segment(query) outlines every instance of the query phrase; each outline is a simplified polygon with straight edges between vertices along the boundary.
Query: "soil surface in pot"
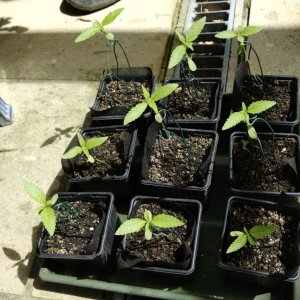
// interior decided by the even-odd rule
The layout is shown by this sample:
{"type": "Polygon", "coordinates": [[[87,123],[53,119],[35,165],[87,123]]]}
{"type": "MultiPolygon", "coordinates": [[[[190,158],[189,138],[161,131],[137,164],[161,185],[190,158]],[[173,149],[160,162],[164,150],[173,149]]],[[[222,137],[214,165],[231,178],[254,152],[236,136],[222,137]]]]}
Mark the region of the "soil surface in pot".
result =
{"type": "Polygon", "coordinates": [[[151,240],[147,241],[144,236],[144,230],[129,235],[129,243],[126,248],[128,255],[136,258],[140,258],[146,261],[162,261],[172,263],[174,263],[182,261],[182,256],[179,250],[189,233],[189,229],[187,227],[187,221],[183,215],[178,212],[175,212],[170,209],[166,209],[155,203],[146,203],[140,205],[133,217],[144,218],[144,210],[147,209],[152,213],[153,217],[158,214],[162,214],[162,213],[174,216],[181,220],[185,225],[171,229],[153,229],[153,236],[151,240]]]}
{"type": "Polygon", "coordinates": [[[94,137],[107,136],[109,137],[105,143],[98,147],[94,148],[90,150],[90,154],[94,157],[95,161],[94,163],[91,163],[87,160],[86,156],[82,153],[75,162],[74,169],[74,175],[76,178],[87,177],[97,177],[116,176],[120,176],[124,174],[126,162],[124,152],[124,147],[123,143],[124,139],[122,132],[104,132],[106,133],[90,136],[88,138],[94,137]]]}
{"type": "Polygon", "coordinates": [[[233,163],[234,169],[234,184],[235,188],[251,190],[282,192],[294,192],[298,190],[297,176],[290,164],[288,164],[287,160],[295,157],[297,142],[294,138],[275,138],[274,146],[272,140],[261,140],[263,146],[264,152],[262,152],[257,143],[250,141],[241,139],[234,144],[234,159],[233,163]]]}
{"type": "Polygon", "coordinates": [[[44,253],[55,254],[94,254],[97,252],[99,243],[100,236],[92,238],[97,226],[99,226],[101,214],[97,213],[97,209],[95,207],[95,203],[76,200],[73,202],[65,202],[61,204],[58,210],[57,215],[56,228],[53,237],[47,236],[44,242],[43,251],[44,253]]]}
{"type": "Polygon", "coordinates": [[[183,88],[182,86],[178,87],[172,95],[168,99],[168,109],[169,111],[175,119],[191,119],[208,120],[211,118],[214,108],[215,103],[214,102],[215,93],[211,86],[200,84],[195,83],[195,87],[190,86],[183,88]]]}
{"type": "Polygon", "coordinates": [[[128,82],[122,81],[112,81],[105,84],[105,89],[103,93],[101,90],[99,90],[96,97],[96,101],[97,105],[93,107],[96,110],[101,111],[109,109],[113,107],[117,107],[130,108],[143,101],[144,98],[142,90],[142,84],[150,93],[150,84],[148,80],[142,83],[133,81],[128,82]]]}
{"type": "Polygon", "coordinates": [[[262,117],[267,120],[278,121],[287,121],[292,119],[290,115],[291,111],[291,87],[292,81],[284,80],[275,80],[270,78],[266,78],[263,87],[258,86],[250,79],[246,79],[242,87],[242,93],[244,97],[243,101],[245,102],[247,106],[251,103],[258,100],[271,100],[276,101],[276,105],[261,114],[262,117]]]}
{"type": "Polygon", "coordinates": [[[148,180],[155,182],[160,182],[176,184],[193,185],[202,185],[206,177],[207,170],[204,172],[199,172],[199,170],[202,165],[208,158],[213,140],[211,137],[195,135],[189,135],[187,144],[182,141],[181,137],[174,134],[170,140],[164,140],[160,138],[156,138],[154,146],[151,152],[148,173],[148,180]]]}
{"type": "MultiPolygon", "coordinates": [[[[229,218],[229,225],[230,231],[243,231],[243,226],[249,231],[253,226],[260,225],[274,225],[279,226],[279,231],[274,232],[273,234],[261,239],[256,239],[254,247],[248,244],[241,249],[230,254],[224,254],[224,261],[226,264],[242,268],[268,272],[272,274],[285,274],[296,262],[294,260],[295,256],[293,250],[294,244],[297,240],[297,225],[293,217],[284,214],[276,211],[266,209],[262,206],[257,207],[246,205],[235,205],[231,210],[229,218]]],[[[236,237],[230,237],[228,234],[227,246],[226,250],[236,237]]]]}

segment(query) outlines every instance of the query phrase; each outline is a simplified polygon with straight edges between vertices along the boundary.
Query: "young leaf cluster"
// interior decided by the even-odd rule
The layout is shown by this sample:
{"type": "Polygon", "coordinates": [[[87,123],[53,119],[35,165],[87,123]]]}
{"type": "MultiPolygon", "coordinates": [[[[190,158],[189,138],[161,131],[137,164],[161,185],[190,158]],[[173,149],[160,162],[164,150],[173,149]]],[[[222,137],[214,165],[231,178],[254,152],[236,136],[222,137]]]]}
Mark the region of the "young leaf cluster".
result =
{"type": "Polygon", "coordinates": [[[142,87],[143,93],[145,100],[144,102],[138,104],[130,109],[128,113],[126,115],[124,119],[124,125],[126,125],[134,121],[140,117],[144,112],[147,108],[148,106],[152,109],[155,114],[155,119],[158,123],[162,123],[162,118],[158,110],[158,108],[156,102],[165,97],[169,96],[178,86],[178,84],[167,84],[158,88],[153,92],[151,96],[147,89],[143,86],[142,87]]]}
{"type": "Polygon", "coordinates": [[[237,39],[239,44],[238,49],[238,54],[240,54],[244,48],[243,49],[245,40],[246,37],[254,35],[258,33],[262,30],[262,28],[258,26],[247,26],[243,28],[244,27],[239,26],[235,31],[231,30],[227,30],[220,32],[215,35],[215,37],[222,39],[231,39],[235,38],[237,39]]]}
{"type": "Polygon", "coordinates": [[[23,182],[25,190],[30,197],[40,205],[37,208],[38,213],[45,228],[51,237],[53,235],[55,231],[56,221],[56,215],[54,210],[52,207],[56,202],[58,198],[58,195],[56,194],[49,200],[46,199],[46,195],[45,194],[40,188],[29,181],[25,180],[23,182]]]}
{"type": "Polygon", "coordinates": [[[204,17],[192,23],[191,27],[190,27],[185,36],[180,33],[181,32],[176,31],[176,34],[181,44],[176,47],[172,52],[169,63],[168,68],[169,69],[173,68],[175,66],[181,61],[186,58],[190,71],[195,71],[196,70],[196,66],[190,55],[187,53],[187,49],[194,51],[192,43],[195,39],[199,36],[203,29],[206,21],[206,17],[204,17]]]}
{"type": "Polygon", "coordinates": [[[85,141],[83,137],[80,133],[77,133],[78,140],[79,142],[79,146],[76,146],[72,148],[66,153],[62,156],[62,159],[70,159],[75,157],[79,155],[83,152],[84,154],[87,158],[90,163],[94,163],[95,160],[89,152],[89,150],[90,150],[101,145],[107,141],[108,137],[95,137],[85,141]]]}
{"type": "Polygon", "coordinates": [[[230,232],[230,236],[235,237],[237,237],[230,245],[227,250],[226,253],[227,254],[234,252],[242,248],[246,245],[247,241],[251,246],[255,245],[256,239],[259,239],[264,238],[270,235],[279,230],[279,227],[274,225],[258,225],[253,227],[248,231],[244,226],[243,230],[245,231],[232,231],[230,232]]]}
{"type": "Polygon", "coordinates": [[[96,20],[93,23],[91,27],[83,31],[75,40],[76,43],[84,41],[89,39],[99,32],[105,34],[107,40],[112,41],[115,39],[113,33],[105,31],[105,26],[106,26],[112,23],[121,13],[124,9],[120,8],[113,11],[106,15],[102,21],[100,22],[96,20]]]}
{"type": "Polygon", "coordinates": [[[275,101],[265,100],[262,100],[251,103],[247,108],[244,102],[242,102],[242,110],[238,112],[233,112],[228,118],[222,128],[222,130],[226,130],[235,126],[241,122],[245,122],[247,126],[247,131],[250,138],[258,140],[257,132],[250,122],[250,118],[249,114],[257,114],[261,113],[274,106],[276,103],[275,101]]]}
{"type": "Polygon", "coordinates": [[[145,240],[152,240],[152,235],[153,227],[160,228],[173,228],[185,225],[181,220],[173,216],[165,214],[159,214],[153,217],[151,212],[149,210],[145,209],[144,215],[144,219],[138,218],[132,218],[127,220],[123,223],[119,227],[114,235],[122,235],[134,233],[140,231],[144,226],[145,236],[145,240]]]}

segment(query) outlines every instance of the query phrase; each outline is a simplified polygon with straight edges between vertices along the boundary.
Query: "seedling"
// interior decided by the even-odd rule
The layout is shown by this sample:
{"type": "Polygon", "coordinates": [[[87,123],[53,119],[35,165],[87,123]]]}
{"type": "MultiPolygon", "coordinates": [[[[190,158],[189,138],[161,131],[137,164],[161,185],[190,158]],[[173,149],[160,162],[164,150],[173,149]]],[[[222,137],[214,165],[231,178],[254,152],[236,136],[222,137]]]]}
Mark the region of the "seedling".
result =
{"type": "Polygon", "coordinates": [[[223,31],[219,33],[218,33],[214,36],[221,39],[232,39],[236,38],[238,42],[238,46],[237,51],[238,55],[244,54],[245,58],[245,61],[248,63],[250,74],[253,74],[254,78],[257,82],[261,82],[260,81],[254,74],[250,63],[250,55],[251,51],[253,51],[259,64],[261,75],[263,75],[262,67],[257,53],[250,42],[245,40],[247,37],[252,36],[258,33],[262,30],[262,28],[258,26],[247,26],[243,28],[244,27],[240,26],[234,31],[230,30],[223,31]],[[246,46],[249,45],[249,51],[247,55],[246,46]]]}
{"type": "Polygon", "coordinates": [[[194,51],[192,43],[199,36],[203,29],[206,21],[206,17],[204,17],[194,22],[191,26],[187,32],[185,36],[183,36],[180,32],[176,31],[176,34],[181,44],[176,47],[172,52],[169,63],[168,68],[169,70],[178,64],[183,61],[185,62],[186,61],[190,70],[195,71],[197,67],[196,66],[190,55],[187,53],[187,49],[194,51]]]}
{"type": "Polygon", "coordinates": [[[153,92],[151,96],[147,89],[143,86],[142,85],[143,94],[145,99],[146,100],[141,103],[138,104],[129,110],[124,119],[124,125],[126,125],[134,121],[140,117],[144,112],[147,108],[148,106],[154,111],[155,115],[155,119],[158,123],[162,123],[163,119],[158,109],[156,102],[165,97],[169,96],[178,86],[178,84],[167,84],[158,88],[153,92]]]}
{"type": "Polygon", "coordinates": [[[132,218],[127,220],[123,223],[119,227],[114,235],[123,235],[138,232],[144,227],[145,235],[145,240],[151,240],[153,235],[153,229],[158,229],[173,228],[185,225],[181,220],[173,216],[165,214],[159,214],[153,217],[151,212],[149,210],[145,209],[144,215],[144,219],[138,218],[132,218]]]}
{"type": "Polygon", "coordinates": [[[58,198],[58,195],[56,194],[49,200],[46,199],[46,196],[44,192],[37,186],[29,181],[25,180],[23,181],[24,187],[24,188],[27,193],[32,199],[40,204],[37,208],[38,213],[45,228],[51,237],[53,235],[55,231],[56,221],[56,215],[55,211],[52,207],[56,202],[58,198]]]}
{"type": "Polygon", "coordinates": [[[258,225],[253,227],[248,231],[244,226],[243,230],[245,231],[232,231],[230,232],[230,236],[235,237],[237,237],[230,245],[227,250],[226,253],[227,254],[237,251],[244,247],[247,243],[247,242],[252,246],[256,245],[255,244],[257,239],[261,239],[266,237],[276,232],[277,231],[279,231],[279,227],[274,225],[258,225]]]}
{"type": "Polygon", "coordinates": [[[249,114],[253,114],[255,115],[261,113],[274,106],[277,103],[274,101],[265,100],[262,100],[251,103],[247,108],[244,102],[242,102],[242,110],[238,112],[233,112],[228,118],[222,128],[222,130],[226,130],[233,127],[242,122],[245,122],[247,126],[247,130],[248,136],[252,139],[256,140],[260,143],[261,149],[262,147],[256,131],[254,127],[253,126],[254,122],[259,119],[264,121],[266,122],[264,119],[255,117],[250,122],[250,118],[249,114]]]}
{"type": "Polygon", "coordinates": [[[125,8],[120,8],[113,11],[106,15],[102,21],[100,22],[96,20],[93,23],[91,27],[83,31],[75,40],[76,43],[84,41],[89,39],[94,36],[99,32],[105,35],[107,42],[107,46],[109,47],[113,47],[113,50],[117,66],[117,71],[118,69],[118,59],[116,53],[116,45],[118,45],[121,49],[124,55],[132,75],[133,78],[133,76],[130,64],[128,58],[124,49],[121,43],[116,38],[112,32],[106,30],[106,26],[109,25],[114,22],[115,19],[121,14],[124,9],[125,8]]]}
{"type": "Polygon", "coordinates": [[[79,133],[77,133],[78,140],[79,142],[79,146],[76,146],[72,148],[66,153],[62,156],[62,159],[70,159],[75,157],[79,155],[83,152],[84,154],[87,158],[90,163],[94,163],[95,159],[93,157],[89,152],[89,150],[90,150],[101,145],[107,141],[108,137],[94,137],[86,141],[84,140],[83,136],[79,133]]]}

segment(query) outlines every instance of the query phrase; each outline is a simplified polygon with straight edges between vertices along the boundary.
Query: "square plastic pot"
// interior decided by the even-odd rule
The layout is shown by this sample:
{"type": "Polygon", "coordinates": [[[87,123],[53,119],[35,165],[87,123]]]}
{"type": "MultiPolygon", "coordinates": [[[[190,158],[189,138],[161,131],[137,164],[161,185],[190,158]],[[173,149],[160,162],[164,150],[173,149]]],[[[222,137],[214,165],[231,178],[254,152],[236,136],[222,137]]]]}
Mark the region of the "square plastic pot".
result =
{"type": "Polygon", "coordinates": [[[91,193],[83,192],[65,192],[57,194],[59,197],[56,203],[81,201],[97,203],[102,213],[101,220],[99,226],[95,231],[93,238],[98,244],[96,254],[50,254],[43,251],[45,240],[48,236],[48,234],[44,227],[43,227],[37,247],[37,254],[40,258],[44,258],[50,261],[70,266],[77,266],[81,264],[85,264],[103,266],[107,263],[112,250],[115,230],[118,219],[114,204],[114,196],[110,193],[101,193],[95,192],[91,193]]]}
{"type": "Polygon", "coordinates": [[[141,204],[148,203],[156,203],[165,208],[179,212],[186,216],[189,216],[188,225],[191,229],[190,235],[187,242],[188,247],[191,252],[184,261],[175,264],[164,262],[155,262],[147,261],[137,262],[130,258],[127,259],[122,256],[122,251],[125,249],[128,242],[128,237],[125,235],[118,250],[118,266],[129,268],[133,270],[142,271],[153,272],[157,274],[170,276],[185,277],[192,275],[195,270],[196,261],[200,235],[200,229],[202,210],[202,205],[199,201],[190,199],[170,198],[165,198],[142,196],[136,196],[131,201],[128,215],[128,219],[133,217],[136,211],[141,204]]]}
{"type": "MultiPolygon", "coordinates": [[[[109,124],[123,124],[124,117],[130,109],[118,106],[108,109],[100,111],[101,105],[100,100],[96,97],[94,104],[90,109],[91,111],[92,121],[95,126],[100,126],[109,124]]],[[[106,84],[112,81],[112,79],[117,81],[122,80],[126,82],[132,81],[131,73],[129,68],[119,68],[117,73],[117,69],[112,69],[112,78],[109,77],[100,81],[99,89],[97,93],[104,94],[106,89],[106,84]]],[[[156,80],[152,72],[151,68],[145,67],[135,67],[131,68],[134,77],[134,81],[142,83],[146,81],[150,82],[150,89],[151,93],[155,88],[156,80]]],[[[139,125],[147,120],[151,114],[151,110],[147,108],[146,112],[135,122],[139,125]]]]}
{"type": "MultiPolygon", "coordinates": [[[[216,130],[217,128],[218,122],[220,118],[221,111],[220,88],[220,80],[214,79],[204,78],[202,79],[195,79],[195,84],[210,91],[211,91],[210,107],[212,108],[212,112],[211,116],[208,120],[194,119],[174,119],[167,115],[166,122],[168,126],[173,127],[177,126],[178,123],[181,128],[189,128],[209,130],[216,130]]],[[[168,97],[160,101],[160,105],[168,109],[168,97]]],[[[181,80],[169,80],[165,83],[177,83],[182,86],[181,80]]],[[[195,98],[194,101],[198,101],[195,98]]]]}
{"type": "MultiPolygon", "coordinates": [[[[213,131],[193,129],[182,129],[183,134],[194,134],[192,135],[211,137],[213,140],[209,152],[203,163],[199,168],[202,174],[206,174],[202,185],[186,185],[182,184],[178,185],[170,183],[148,181],[148,168],[151,151],[156,139],[159,127],[154,122],[149,129],[146,139],[142,164],[141,187],[141,193],[151,196],[170,197],[178,198],[198,199],[204,206],[208,200],[209,190],[211,184],[215,158],[218,142],[218,136],[217,132],[213,131]]],[[[180,136],[181,132],[180,129],[169,127],[167,129],[180,136]]]]}
{"type": "MultiPolygon", "coordinates": [[[[107,191],[111,192],[115,195],[130,195],[135,192],[134,190],[135,184],[132,177],[135,151],[138,144],[137,137],[137,128],[130,126],[116,125],[114,126],[106,126],[82,129],[81,133],[84,137],[88,136],[91,137],[94,133],[96,134],[99,132],[103,133],[110,132],[123,132],[123,149],[126,162],[123,174],[119,175],[100,177],[86,177],[78,178],[74,177],[74,165],[78,157],[71,159],[61,159],[63,170],[69,183],[77,185],[84,191],[107,191]]],[[[79,145],[77,136],[75,136],[67,147],[66,152],[73,147],[79,145]]]]}
{"type": "MultiPolygon", "coordinates": [[[[299,87],[298,78],[294,76],[268,75],[258,76],[261,80],[274,81],[290,82],[291,86],[290,95],[290,107],[288,119],[286,121],[274,120],[267,120],[275,132],[283,133],[285,132],[290,133],[294,132],[298,132],[299,118],[300,108],[299,87]]],[[[240,111],[242,107],[242,103],[244,96],[241,90],[241,87],[245,81],[251,77],[248,72],[248,68],[246,66],[244,62],[238,66],[234,83],[232,98],[232,107],[233,111],[240,111]]],[[[268,132],[269,130],[268,126],[262,121],[257,121],[255,124],[257,131],[264,132],[268,132]]],[[[259,100],[277,100],[275,99],[268,99],[266,96],[266,99],[256,99],[259,100]]],[[[237,130],[243,130],[240,126],[237,130]]]]}
{"type": "Polygon", "coordinates": [[[270,288],[278,287],[287,283],[288,282],[294,282],[299,276],[300,252],[299,244],[300,232],[300,204],[296,201],[286,201],[286,199],[281,199],[281,201],[275,201],[255,199],[245,197],[235,196],[228,199],[225,215],[220,247],[218,257],[218,266],[227,272],[228,276],[237,281],[242,280],[251,283],[270,288]],[[234,207],[242,207],[243,205],[247,205],[255,207],[261,206],[268,210],[284,213],[285,215],[293,217],[297,225],[297,231],[294,243],[293,244],[292,255],[291,260],[293,263],[286,272],[285,274],[270,274],[269,272],[256,270],[252,270],[230,265],[225,262],[226,250],[228,246],[227,242],[229,234],[231,230],[231,221],[230,216],[231,212],[234,207]]]}
{"type": "MultiPolygon", "coordinates": [[[[289,197],[296,197],[300,196],[300,183],[299,178],[297,182],[298,184],[295,192],[291,192],[281,191],[283,192],[268,191],[254,190],[238,188],[235,183],[235,179],[238,175],[235,171],[234,143],[239,140],[243,139],[247,140],[248,138],[246,132],[233,132],[230,137],[230,155],[229,170],[230,188],[232,193],[241,195],[250,196],[269,198],[282,196],[289,197]]],[[[300,171],[300,139],[298,135],[291,133],[274,133],[274,139],[282,138],[286,137],[292,138],[297,141],[297,145],[295,153],[296,169],[299,177],[300,171]]],[[[272,134],[268,133],[258,133],[260,140],[268,139],[272,139],[272,134]]],[[[260,170],[257,170],[258,175],[260,170]]]]}

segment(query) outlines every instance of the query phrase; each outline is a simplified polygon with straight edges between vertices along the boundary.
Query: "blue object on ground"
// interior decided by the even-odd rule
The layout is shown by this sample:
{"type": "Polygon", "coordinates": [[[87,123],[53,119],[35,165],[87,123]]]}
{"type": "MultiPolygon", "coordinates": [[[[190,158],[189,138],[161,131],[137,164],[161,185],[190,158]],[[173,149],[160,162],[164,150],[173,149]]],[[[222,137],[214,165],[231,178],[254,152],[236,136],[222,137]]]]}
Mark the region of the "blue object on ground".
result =
{"type": "Polygon", "coordinates": [[[66,0],[69,4],[78,9],[86,11],[92,11],[100,9],[110,5],[120,0],[66,0]]]}
{"type": "Polygon", "coordinates": [[[1,97],[0,99],[0,126],[5,126],[9,125],[13,123],[13,111],[12,106],[4,102],[4,101],[1,97]]]}

